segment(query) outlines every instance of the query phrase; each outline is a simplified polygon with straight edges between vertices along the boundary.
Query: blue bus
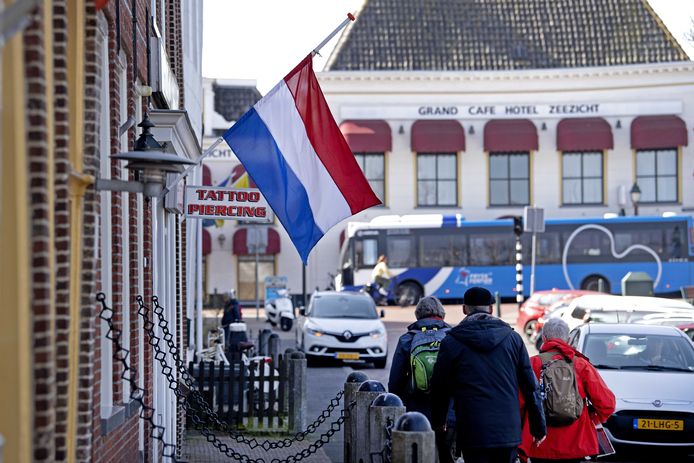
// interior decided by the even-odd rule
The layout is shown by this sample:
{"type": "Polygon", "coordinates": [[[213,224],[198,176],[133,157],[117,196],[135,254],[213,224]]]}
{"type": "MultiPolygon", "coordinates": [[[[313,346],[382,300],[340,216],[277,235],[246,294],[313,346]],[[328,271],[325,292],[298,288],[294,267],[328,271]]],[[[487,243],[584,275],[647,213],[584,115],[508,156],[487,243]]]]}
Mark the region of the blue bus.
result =
{"type": "MultiPolygon", "coordinates": [[[[350,222],[340,255],[341,272],[336,279],[337,289],[354,290],[368,283],[379,255],[387,255],[390,271],[396,275],[394,292],[401,303],[413,304],[424,295],[432,295],[442,299],[460,299],[470,286],[482,286],[507,298],[516,296],[516,273],[515,238],[512,219],[484,221],[467,221],[460,215],[433,215],[388,216],[378,217],[369,222],[350,222]]],[[[692,216],[647,217],[632,217],[561,219],[547,219],[545,232],[537,234],[536,251],[535,290],[557,289],[580,289],[599,290],[617,294],[621,292],[621,279],[630,271],[647,272],[654,281],[656,294],[675,294],[682,287],[694,284],[694,228],[692,216]]],[[[522,234],[524,297],[529,294],[531,237],[526,233],[522,234]]]]}

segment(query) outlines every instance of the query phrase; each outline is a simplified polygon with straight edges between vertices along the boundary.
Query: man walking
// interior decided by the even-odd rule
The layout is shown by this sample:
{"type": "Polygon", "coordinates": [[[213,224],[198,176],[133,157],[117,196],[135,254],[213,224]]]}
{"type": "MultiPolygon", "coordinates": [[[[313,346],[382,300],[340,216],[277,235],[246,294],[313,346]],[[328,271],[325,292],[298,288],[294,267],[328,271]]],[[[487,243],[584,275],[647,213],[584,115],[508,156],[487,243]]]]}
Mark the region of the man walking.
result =
{"type": "Polygon", "coordinates": [[[615,397],[588,359],[568,344],[569,328],[564,320],[557,318],[552,318],[544,326],[542,332],[543,343],[541,349],[541,354],[531,357],[531,364],[537,378],[542,380],[542,384],[554,383],[546,388],[545,406],[547,421],[547,438],[541,447],[534,446],[528,424],[524,425],[521,453],[531,458],[532,463],[576,463],[584,461],[584,457],[598,455],[598,446],[595,425],[606,421],[615,410],[615,397]],[[548,396],[559,392],[563,400],[548,400],[548,396]],[[552,369],[561,368],[562,375],[558,378],[552,374],[552,369]],[[575,402],[578,406],[565,409],[566,404],[575,402]],[[576,408],[575,413],[571,417],[572,408],[576,408]],[[590,410],[586,404],[589,399],[590,410]]]}
{"type": "Polygon", "coordinates": [[[467,290],[464,296],[463,308],[466,318],[449,332],[441,344],[432,379],[432,396],[433,400],[432,421],[435,431],[445,429],[449,400],[453,398],[456,418],[457,450],[462,453],[465,463],[510,463],[515,460],[518,446],[521,441],[521,417],[519,411],[519,390],[527,406],[529,429],[536,445],[541,444],[546,432],[545,422],[537,382],[531,368],[527,351],[520,336],[506,323],[491,315],[494,298],[488,290],[477,286],[467,290]]]}
{"type": "MultiPolygon", "coordinates": [[[[402,399],[407,411],[416,411],[422,413],[431,421],[431,378],[441,342],[451,327],[444,322],[445,314],[444,308],[438,299],[430,295],[421,299],[416,307],[415,312],[416,321],[407,327],[407,332],[400,337],[392,360],[388,388],[389,392],[396,394],[402,399]]],[[[440,463],[449,463],[453,461],[451,454],[451,448],[454,441],[454,427],[455,419],[451,409],[447,421],[447,429],[445,433],[437,433],[437,445],[440,463]]]]}

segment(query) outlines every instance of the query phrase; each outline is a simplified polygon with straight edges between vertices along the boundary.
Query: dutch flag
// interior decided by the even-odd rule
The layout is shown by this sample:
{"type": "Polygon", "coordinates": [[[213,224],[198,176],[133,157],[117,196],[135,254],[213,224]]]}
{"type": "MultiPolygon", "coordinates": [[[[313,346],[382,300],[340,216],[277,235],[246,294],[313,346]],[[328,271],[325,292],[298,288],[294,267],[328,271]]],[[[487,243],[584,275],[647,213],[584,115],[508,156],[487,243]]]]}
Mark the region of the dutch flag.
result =
{"type": "Polygon", "coordinates": [[[370,187],[332,116],[312,68],[312,55],[310,54],[264,97],[236,122],[223,136],[264,196],[291,238],[303,262],[306,263],[311,250],[330,228],[344,219],[381,202],[370,187]]]}

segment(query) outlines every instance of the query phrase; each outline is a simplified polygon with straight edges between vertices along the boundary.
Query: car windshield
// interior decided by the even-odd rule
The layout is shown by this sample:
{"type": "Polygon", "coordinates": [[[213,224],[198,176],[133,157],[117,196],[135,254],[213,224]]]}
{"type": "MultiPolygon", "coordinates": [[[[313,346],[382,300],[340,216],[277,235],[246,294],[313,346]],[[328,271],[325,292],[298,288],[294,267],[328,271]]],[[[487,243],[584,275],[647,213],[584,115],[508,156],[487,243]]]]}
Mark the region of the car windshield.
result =
{"type": "Polygon", "coordinates": [[[587,335],[583,352],[597,368],[654,371],[678,371],[694,373],[694,345],[684,337],[676,336],[645,334],[613,334],[601,333],[587,335]]]}
{"type": "Polygon", "coordinates": [[[551,293],[547,294],[543,294],[538,298],[537,303],[544,307],[548,307],[561,299],[566,296],[566,294],[558,293],[551,293]]]}
{"type": "Polygon", "coordinates": [[[372,301],[364,297],[352,297],[341,295],[330,295],[326,296],[315,296],[312,302],[312,308],[309,316],[316,318],[344,318],[367,319],[377,319],[378,315],[372,301]]]}

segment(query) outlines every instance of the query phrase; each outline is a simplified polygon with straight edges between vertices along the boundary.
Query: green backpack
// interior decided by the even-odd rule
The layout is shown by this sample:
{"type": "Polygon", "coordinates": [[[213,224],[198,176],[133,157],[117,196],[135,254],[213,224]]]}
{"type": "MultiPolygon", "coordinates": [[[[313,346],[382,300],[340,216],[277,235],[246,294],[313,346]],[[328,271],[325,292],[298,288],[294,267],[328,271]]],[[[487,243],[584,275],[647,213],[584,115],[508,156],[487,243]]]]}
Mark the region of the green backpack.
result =
{"type": "Polygon", "coordinates": [[[449,330],[449,328],[439,328],[435,327],[428,329],[424,327],[419,331],[414,331],[414,336],[412,340],[410,351],[410,361],[412,385],[412,390],[424,393],[430,393],[431,379],[438,354],[441,342],[449,330]]]}

